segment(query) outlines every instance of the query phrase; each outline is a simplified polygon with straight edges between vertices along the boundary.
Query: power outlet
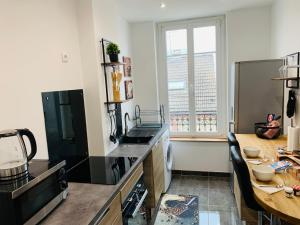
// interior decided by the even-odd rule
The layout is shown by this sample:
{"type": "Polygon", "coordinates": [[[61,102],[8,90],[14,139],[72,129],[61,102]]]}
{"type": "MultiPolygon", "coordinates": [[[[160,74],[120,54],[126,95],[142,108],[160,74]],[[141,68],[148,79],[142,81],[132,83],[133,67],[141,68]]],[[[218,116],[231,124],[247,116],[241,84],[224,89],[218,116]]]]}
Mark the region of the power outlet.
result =
{"type": "Polygon", "coordinates": [[[70,58],[69,54],[64,52],[63,54],[62,52],[62,63],[68,63],[70,58]]]}

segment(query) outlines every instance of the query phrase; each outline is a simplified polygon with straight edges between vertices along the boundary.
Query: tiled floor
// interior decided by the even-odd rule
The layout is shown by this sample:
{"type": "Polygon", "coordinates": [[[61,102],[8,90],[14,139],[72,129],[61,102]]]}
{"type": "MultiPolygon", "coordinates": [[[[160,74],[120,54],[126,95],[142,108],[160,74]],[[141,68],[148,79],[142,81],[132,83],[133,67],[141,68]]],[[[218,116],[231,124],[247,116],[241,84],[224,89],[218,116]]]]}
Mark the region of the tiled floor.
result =
{"type": "Polygon", "coordinates": [[[177,175],[173,175],[173,179],[167,194],[182,194],[195,195],[199,197],[199,225],[242,225],[237,216],[237,209],[235,204],[234,197],[230,190],[229,183],[229,178],[225,177],[193,176],[177,175]]]}

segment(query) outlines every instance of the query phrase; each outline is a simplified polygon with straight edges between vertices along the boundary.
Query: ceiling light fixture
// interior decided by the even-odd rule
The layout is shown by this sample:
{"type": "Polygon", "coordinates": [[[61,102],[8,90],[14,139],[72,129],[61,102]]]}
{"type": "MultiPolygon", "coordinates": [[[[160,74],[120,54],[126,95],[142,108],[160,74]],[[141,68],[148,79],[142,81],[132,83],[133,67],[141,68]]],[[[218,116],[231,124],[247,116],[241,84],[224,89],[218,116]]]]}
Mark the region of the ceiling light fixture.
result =
{"type": "Polygon", "coordinates": [[[166,6],[167,5],[163,2],[161,2],[160,8],[165,8],[166,6]]]}

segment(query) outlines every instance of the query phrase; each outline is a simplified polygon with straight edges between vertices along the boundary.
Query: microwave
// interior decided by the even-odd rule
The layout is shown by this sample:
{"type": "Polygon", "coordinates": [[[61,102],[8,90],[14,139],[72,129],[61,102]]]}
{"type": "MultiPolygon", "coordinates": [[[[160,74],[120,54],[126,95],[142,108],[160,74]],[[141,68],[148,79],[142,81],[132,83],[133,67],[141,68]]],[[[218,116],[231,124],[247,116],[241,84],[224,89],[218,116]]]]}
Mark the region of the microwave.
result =
{"type": "Polygon", "coordinates": [[[34,225],[39,223],[43,219],[57,206],[67,197],[68,189],[65,167],[66,163],[64,161],[57,163],[53,163],[46,160],[33,160],[29,164],[29,174],[22,178],[15,180],[0,182],[0,212],[1,224],[10,225],[34,225]]]}

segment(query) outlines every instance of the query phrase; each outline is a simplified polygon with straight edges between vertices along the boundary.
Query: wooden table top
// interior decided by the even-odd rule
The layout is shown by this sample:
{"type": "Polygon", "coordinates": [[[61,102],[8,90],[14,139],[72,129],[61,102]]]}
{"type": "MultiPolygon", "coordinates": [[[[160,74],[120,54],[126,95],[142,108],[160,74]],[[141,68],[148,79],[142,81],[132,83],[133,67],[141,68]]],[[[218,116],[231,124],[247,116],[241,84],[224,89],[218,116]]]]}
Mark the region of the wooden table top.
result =
{"type": "MultiPolygon", "coordinates": [[[[279,217],[288,222],[295,224],[300,224],[300,197],[286,198],[284,191],[277,192],[271,195],[258,189],[254,187],[253,188],[257,202],[267,211],[279,217]]],[[[267,140],[258,138],[255,134],[237,134],[236,136],[241,148],[241,152],[245,160],[247,158],[244,153],[242,149],[246,146],[252,146],[261,149],[260,157],[268,160],[269,161],[262,163],[269,166],[272,162],[272,160],[276,160],[276,149],[281,146],[282,147],[287,145],[287,138],[283,136],[275,140],[267,140]]],[[[276,174],[276,175],[270,185],[283,184],[285,180],[289,186],[296,184],[300,185],[300,181],[293,177],[292,175],[276,174]]],[[[251,178],[254,181],[259,184],[267,184],[256,180],[252,173],[252,169],[251,168],[256,165],[246,162],[248,166],[251,178]]]]}

